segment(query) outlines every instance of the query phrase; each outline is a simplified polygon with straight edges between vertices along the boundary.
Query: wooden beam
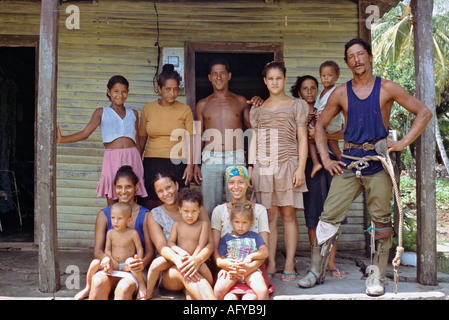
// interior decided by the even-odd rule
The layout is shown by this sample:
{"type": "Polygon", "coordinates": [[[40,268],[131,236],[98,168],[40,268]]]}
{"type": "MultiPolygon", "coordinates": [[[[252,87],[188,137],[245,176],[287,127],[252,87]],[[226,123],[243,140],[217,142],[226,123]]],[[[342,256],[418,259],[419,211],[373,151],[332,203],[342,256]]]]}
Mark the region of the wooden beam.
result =
{"type": "Polygon", "coordinates": [[[416,166],[417,188],[417,256],[417,278],[419,283],[432,286],[437,285],[436,224],[435,165],[435,123],[436,122],[434,60],[432,15],[433,5],[433,0],[412,0],[411,4],[413,19],[414,49],[416,97],[426,105],[432,112],[434,116],[422,135],[417,139],[416,166]]]}
{"type": "Polygon", "coordinates": [[[359,0],[358,3],[358,29],[359,37],[369,43],[371,43],[371,29],[367,27],[366,22],[366,21],[370,14],[366,13],[367,6],[371,5],[371,1],[359,0]]]}
{"type": "Polygon", "coordinates": [[[56,143],[55,135],[57,91],[57,52],[59,11],[59,0],[42,0],[41,10],[40,31],[38,91],[38,103],[36,120],[37,122],[35,156],[36,165],[35,198],[35,209],[37,224],[36,228],[39,251],[39,288],[41,292],[54,293],[61,288],[58,251],[56,205],[56,143]]]}

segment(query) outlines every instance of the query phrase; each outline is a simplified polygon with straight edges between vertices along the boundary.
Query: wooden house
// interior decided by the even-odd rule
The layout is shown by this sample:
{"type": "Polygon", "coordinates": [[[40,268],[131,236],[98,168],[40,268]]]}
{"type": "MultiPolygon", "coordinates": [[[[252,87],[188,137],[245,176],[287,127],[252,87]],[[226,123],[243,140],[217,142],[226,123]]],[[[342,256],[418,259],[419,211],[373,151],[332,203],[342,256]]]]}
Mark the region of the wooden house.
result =
{"type": "MultiPolygon", "coordinates": [[[[226,56],[231,61],[233,76],[230,89],[248,97],[264,94],[260,73],[264,63],[276,59],[284,60],[287,68],[288,88],[293,84],[297,76],[309,74],[318,78],[318,66],[325,60],[335,60],[341,67],[339,85],[352,77],[343,60],[345,43],[355,37],[370,38],[366,23],[371,15],[381,15],[399,1],[301,0],[235,0],[229,1],[183,0],[155,1],[123,0],[63,1],[58,7],[59,21],[57,43],[57,121],[64,135],[78,131],[87,124],[94,110],[107,105],[106,84],[111,75],[121,74],[130,81],[130,93],[126,104],[140,112],[144,104],[157,99],[154,77],[166,57],[177,57],[183,74],[185,88],[177,100],[187,103],[194,109],[197,100],[207,94],[210,87],[206,79],[208,61],[214,55],[226,56]],[[373,3],[379,11],[366,10],[373,3]]],[[[106,200],[96,197],[95,189],[100,176],[103,152],[100,131],[99,128],[90,138],[82,142],[58,145],[56,155],[56,201],[58,246],[69,248],[89,248],[93,246],[95,217],[98,211],[106,205],[106,200]]],[[[41,23],[41,1],[5,1],[0,1],[0,47],[11,48],[31,47],[29,76],[37,91],[39,43],[41,23]]],[[[365,225],[363,197],[361,197],[352,205],[339,245],[339,250],[364,250],[366,245],[363,229],[365,225]]],[[[20,112],[28,115],[28,123],[20,122],[20,126],[35,127],[35,132],[30,132],[26,148],[40,148],[34,141],[34,135],[44,130],[35,118],[36,99],[20,112]]],[[[297,212],[300,229],[299,249],[308,249],[308,238],[302,210],[297,212]]],[[[41,174],[31,166],[27,174],[41,174]]],[[[41,186],[34,183],[35,195],[41,186]]],[[[42,231],[36,228],[35,234],[42,231]]]]}

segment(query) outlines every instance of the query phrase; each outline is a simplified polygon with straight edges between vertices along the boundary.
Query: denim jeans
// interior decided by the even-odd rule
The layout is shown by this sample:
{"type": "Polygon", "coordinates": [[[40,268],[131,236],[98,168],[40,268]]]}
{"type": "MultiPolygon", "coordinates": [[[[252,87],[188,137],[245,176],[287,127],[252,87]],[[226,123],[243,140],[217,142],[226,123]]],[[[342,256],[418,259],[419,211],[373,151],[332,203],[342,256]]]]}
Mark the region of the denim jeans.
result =
{"type": "MultiPolygon", "coordinates": [[[[223,202],[223,190],[225,183],[225,176],[226,168],[230,166],[241,165],[245,165],[245,155],[243,150],[217,152],[206,150],[202,151],[202,161],[201,170],[202,178],[201,187],[204,206],[209,216],[210,217],[214,208],[223,202]]],[[[231,197],[226,186],[225,185],[226,201],[230,201],[231,197]]]]}

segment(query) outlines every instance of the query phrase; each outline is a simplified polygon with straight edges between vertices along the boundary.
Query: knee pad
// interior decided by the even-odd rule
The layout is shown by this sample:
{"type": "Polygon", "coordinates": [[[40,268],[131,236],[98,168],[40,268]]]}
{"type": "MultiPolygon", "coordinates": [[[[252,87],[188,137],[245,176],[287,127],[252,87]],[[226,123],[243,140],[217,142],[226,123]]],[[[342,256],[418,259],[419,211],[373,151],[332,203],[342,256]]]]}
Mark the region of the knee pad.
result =
{"type": "Polygon", "coordinates": [[[373,221],[372,221],[375,232],[375,241],[388,241],[388,239],[392,236],[393,232],[393,227],[391,221],[387,223],[381,223],[373,221]]]}

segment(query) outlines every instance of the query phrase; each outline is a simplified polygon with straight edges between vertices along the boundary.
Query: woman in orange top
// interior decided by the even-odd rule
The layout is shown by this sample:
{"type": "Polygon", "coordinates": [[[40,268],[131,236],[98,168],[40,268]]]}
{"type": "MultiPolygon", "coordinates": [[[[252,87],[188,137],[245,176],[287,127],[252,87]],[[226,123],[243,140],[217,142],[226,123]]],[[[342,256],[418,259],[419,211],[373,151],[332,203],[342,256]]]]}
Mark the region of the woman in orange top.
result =
{"type": "Polygon", "coordinates": [[[156,101],[148,103],[143,107],[141,115],[139,130],[140,149],[144,151],[144,158],[143,163],[144,169],[145,185],[148,195],[145,205],[150,209],[161,204],[154,190],[152,182],[156,173],[162,170],[174,173],[179,186],[179,188],[188,187],[193,177],[193,154],[186,151],[186,146],[191,146],[194,131],[193,126],[193,115],[191,109],[188,105],[176,101],[179,90],[179,85],[182,79],[178,72],[174,70],[174,66],[170,64],[166,64],[158,78],[158,90],[160,94],[160,98],[156,101]]]}

